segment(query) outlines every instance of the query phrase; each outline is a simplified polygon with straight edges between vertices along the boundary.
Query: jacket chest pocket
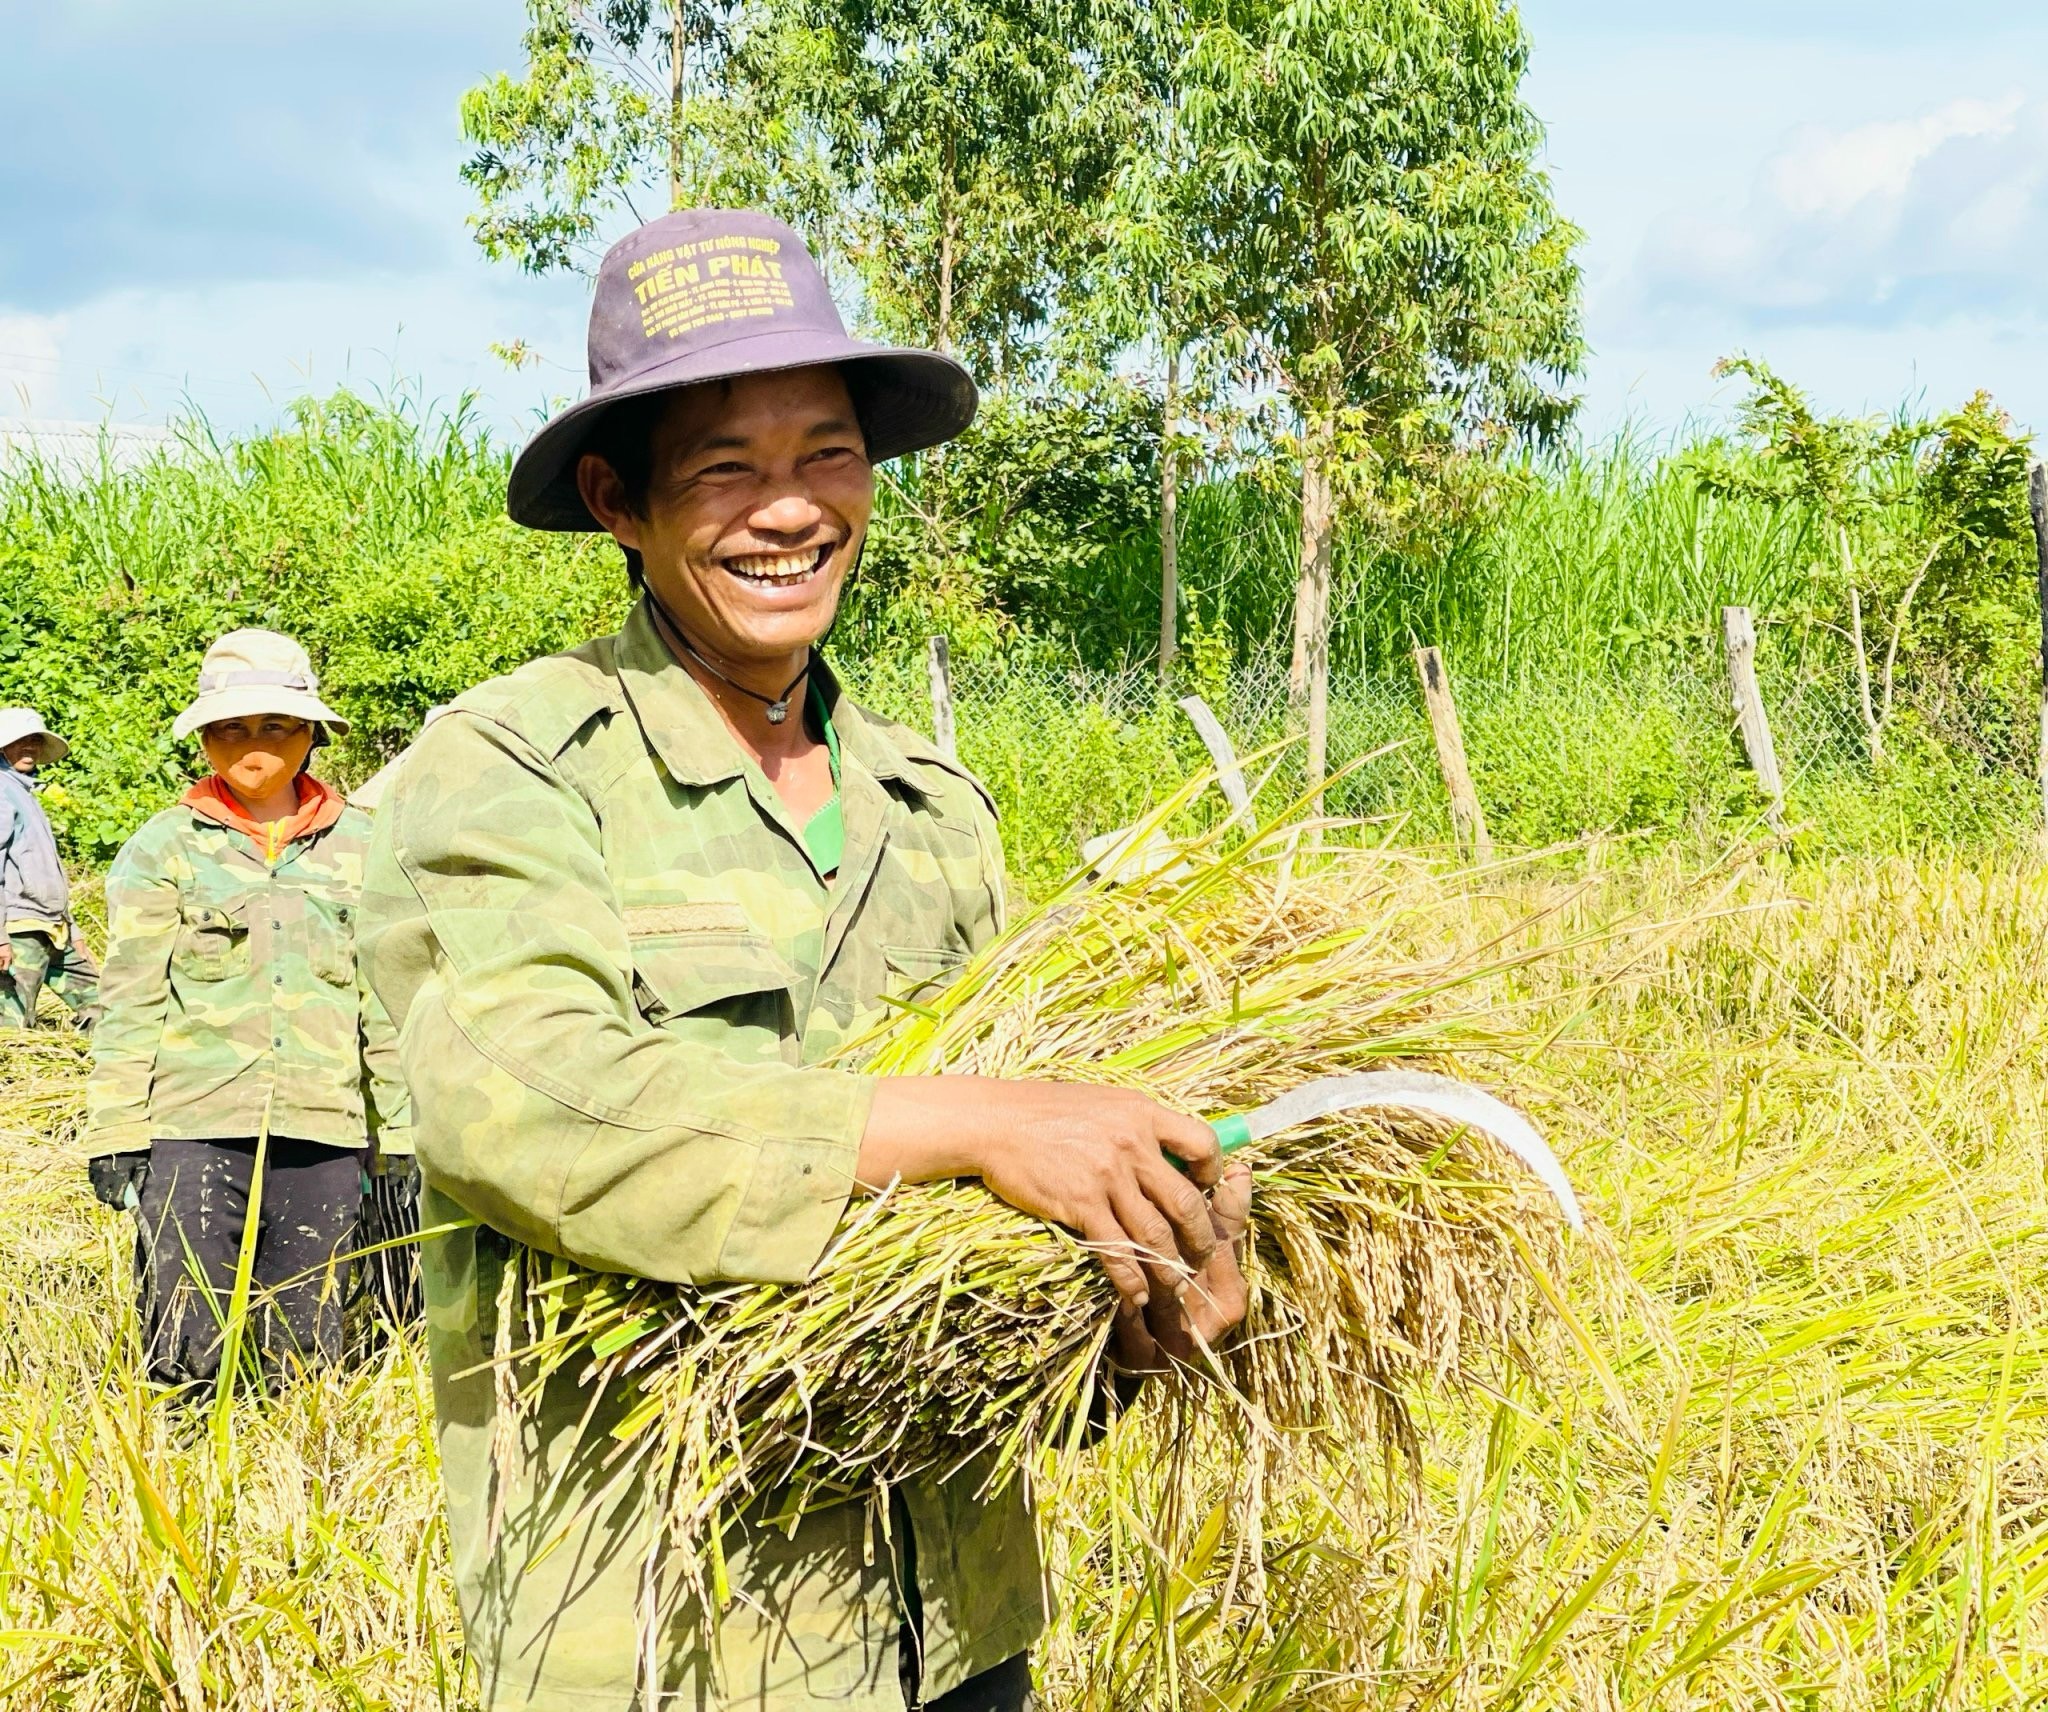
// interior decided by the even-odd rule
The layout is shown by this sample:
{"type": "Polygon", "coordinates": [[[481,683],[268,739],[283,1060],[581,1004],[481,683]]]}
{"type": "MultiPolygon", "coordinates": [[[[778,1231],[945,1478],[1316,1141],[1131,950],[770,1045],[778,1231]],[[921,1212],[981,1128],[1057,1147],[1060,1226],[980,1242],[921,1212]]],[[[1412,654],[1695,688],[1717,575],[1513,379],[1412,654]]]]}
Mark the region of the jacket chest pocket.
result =
{"type": "Polygon", "coordinates": [[[334,986],[351,987],[356,981],[356,953],[354,944],[357,910],[356,903],[309,893],[304,901],[308,964],[316,977],[334,986]]]}
{"type": "Polygon", "coordinates": [[[794,1057],[792,972],[766,936],[748,931],[715,930],[658,934],[630,940],[635,1005],[644,1019],[665,1031],[714,1046],[743,1061],[794,1057]]]}
{"type": "Polygon", "coordinates": [[[958,949],[912,945],[886,945],[881,949],[889,977],[888,996],[916,1003],[926,1000],[951,983],[965,963],[967,954],[958,949]]]}
{"type": "Polygon", "coordinates": [[[181,918],[171,962],[179,974],[196,981],[216,981],[247,975],[252,964],[246,910],[188,902],[181,907],[181,918]]]}

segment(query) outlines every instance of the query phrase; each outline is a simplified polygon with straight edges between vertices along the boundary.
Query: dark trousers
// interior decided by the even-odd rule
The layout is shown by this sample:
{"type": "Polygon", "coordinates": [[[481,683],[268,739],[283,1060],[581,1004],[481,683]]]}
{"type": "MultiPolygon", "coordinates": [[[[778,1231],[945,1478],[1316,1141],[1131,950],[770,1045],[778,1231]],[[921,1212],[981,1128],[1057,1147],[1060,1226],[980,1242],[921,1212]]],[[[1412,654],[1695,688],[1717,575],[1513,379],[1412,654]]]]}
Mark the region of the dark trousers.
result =
{"type": "MultiPolygon", "coordinates": [[[[150,1378],[164,1384],[208,1383],[220,1370],[224,1331],[248,1214],[257,1143],[253,1140],[158,1140],[153,1143],[137,1209],[139,1232],[137,1265],[143,1335],[150,1378]]],[[[250,1311],[243,1347],[260,1351],[266,1372],[339,1359],[342,1352],[345,1267],[361,1206],[361,1153],[274,1136],[268,1142],[253,1260],[250,1311]]]]}
{"type": "Polygon", "coordinates": [[[921,1698],[923,1613],[917,1585],[915,1535],[907,1505],[899,1492],[891,1495],[893,1527],[901,1543],[901,1594],[907,1615],[899,1637],[899,1680],[907,1712],[1029,1712],[1034,1705],[1029,1653],[1017,1654],[929,1702],[921,1698]]]}
{"type": "Polygon", "coordinates": [[[915,1700],[912,1682],[905,1682],[906,1707],[922,1712],[1027,1712],[1033,1705],[1029,1654],[1018,1654],[932,1701],[915,1700]]]}

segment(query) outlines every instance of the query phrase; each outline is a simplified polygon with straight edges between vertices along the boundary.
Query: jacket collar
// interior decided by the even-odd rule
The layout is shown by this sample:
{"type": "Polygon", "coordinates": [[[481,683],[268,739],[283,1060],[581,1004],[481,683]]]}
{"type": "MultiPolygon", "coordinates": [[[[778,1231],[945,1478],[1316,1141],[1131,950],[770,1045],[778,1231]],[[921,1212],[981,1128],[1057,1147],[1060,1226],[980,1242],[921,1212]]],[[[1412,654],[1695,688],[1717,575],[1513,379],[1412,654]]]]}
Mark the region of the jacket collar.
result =
{"type": "MultiPolygon", "coordinates": [[[[745,775],[747,758],[706,692],[674,656],[658,632],[644,595],[619,634],[615,656],[620,680],[633,711],[651,745],[677,783],[698,789],[745,775]]],[[[883,729],[849,697],[822,658],[814,657],[812,674],[841,740],[842,763],[849,757],[877,778],[896,782],[924,797],[930,788],[883,729]]]]}

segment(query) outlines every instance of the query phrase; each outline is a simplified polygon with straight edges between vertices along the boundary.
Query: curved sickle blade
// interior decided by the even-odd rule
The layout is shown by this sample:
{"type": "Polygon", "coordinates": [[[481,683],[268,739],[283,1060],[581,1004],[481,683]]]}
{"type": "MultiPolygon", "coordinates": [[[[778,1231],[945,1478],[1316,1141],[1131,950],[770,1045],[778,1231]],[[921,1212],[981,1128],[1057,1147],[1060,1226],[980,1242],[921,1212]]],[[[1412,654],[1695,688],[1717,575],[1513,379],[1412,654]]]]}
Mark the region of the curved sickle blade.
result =
{"type": "Polygon", "coordinates": [[[1375,1108],[1423,1112],[1488,1135],[1524,1163],[1554,1195],[1573,1230],[1583,1229],[1583,1218],[1573,1187],[1557,1159],[1527,1116],[1483,1090],[1450,1077],[1420,1071],[1390,1070],[1319,1079],[1306,1083],[1258,1109],[1217,1126],[1227,1150],[1286,1131],[1312,1119],[1340,1112],[1375,1108]]]}

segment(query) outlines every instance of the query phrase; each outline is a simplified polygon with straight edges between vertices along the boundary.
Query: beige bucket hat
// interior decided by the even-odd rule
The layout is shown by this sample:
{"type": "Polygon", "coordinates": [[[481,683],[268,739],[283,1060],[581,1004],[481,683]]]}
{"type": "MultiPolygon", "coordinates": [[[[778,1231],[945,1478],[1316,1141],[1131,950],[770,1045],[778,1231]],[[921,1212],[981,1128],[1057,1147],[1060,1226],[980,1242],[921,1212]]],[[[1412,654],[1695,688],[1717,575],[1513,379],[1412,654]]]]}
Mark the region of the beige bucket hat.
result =
{"type": "Polygon", "coordinates": [[[42,738],[42,760],[53,762],[63,759],[71,750],[68,742],[49,731],[38,712],[26,707],[0,708],[0,749],[32,736],[42,738]]]}
{"type": "Polygon", "coordinates": [[[217,721],[271,714],[287,715],[325,726],[336,734],[346,734],[350,725],[320,698],[318,681],[304,648],[291,638],[272,631],[250,628],[226,633],[209,648],[201,665],[195,699],[175,718],[173,736],[184,738],[217,721]]]}

